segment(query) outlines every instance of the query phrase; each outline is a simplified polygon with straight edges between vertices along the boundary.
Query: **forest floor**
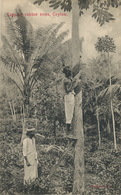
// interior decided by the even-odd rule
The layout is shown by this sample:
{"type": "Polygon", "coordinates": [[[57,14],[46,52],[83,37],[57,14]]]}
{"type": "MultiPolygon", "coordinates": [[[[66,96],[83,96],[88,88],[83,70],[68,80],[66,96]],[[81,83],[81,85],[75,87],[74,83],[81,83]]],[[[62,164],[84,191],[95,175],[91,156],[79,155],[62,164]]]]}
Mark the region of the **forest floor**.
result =
{"type": "MultiPolygon", "coordinates": [[[[46,184],[45,179],[50,171],[61,155],[56,153],[49,154],[43,153],[41,149],[41,145],[48,144],[52,144],[46,139],[40,142],[39,138],[37,138],[37,150],[38,152],[40,177],[38,181],[34,184],[33,189],[29,189],[29,193],[23,192],[24,187],[23,184],[23,176],[24,172],[23,167],[22,146],[20,144],[22,128],[20,123],[14,123],[6,117],[6,120],[0,120],[0,137],[1,159],[1,188],[2,190],[1,195],[22,195],[30,193],[32,195],[37,195],[37,190],[39,194],[50,195],[71,195],[72,188],[73,184],[73,177],[74,167],[73,154],[74,148],[65,156],[62,162],[53,176],[46,184]]],[[[116,154],[114,150],[113,140],[108,137],[104,136],[102,138],[102,143],[100,148],[98,148],[98,141],[97,135],[91,135],[91,132],[86,131],[85,134],[85,183],[86,195],[97,195],[95,194],[104,195],[121,195],[121,146],[121,141],[119,138],[117,144],[118,148],[118,152],[116,154]]],[[[57,137],[55,144],[65,148],[67,143],[57,137]]]]}

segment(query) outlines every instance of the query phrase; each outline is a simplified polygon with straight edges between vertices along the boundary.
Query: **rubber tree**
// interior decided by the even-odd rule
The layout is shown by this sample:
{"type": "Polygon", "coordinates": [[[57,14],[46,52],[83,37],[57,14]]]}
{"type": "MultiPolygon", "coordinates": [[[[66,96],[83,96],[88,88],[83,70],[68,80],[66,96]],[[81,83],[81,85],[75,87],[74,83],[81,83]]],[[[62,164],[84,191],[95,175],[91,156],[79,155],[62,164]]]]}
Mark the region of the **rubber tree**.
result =
{"type": "MultiPolygon", "coordinates": [[[[115,52],[116,46],[115,46],[113,38],[111,38],[107,35],[104,37],[99,37],[97,42],[95,46],[96,50],[99,52],[104,53],[104,54],[107,59],[107,61],[109,69],[109,84],[110,90],[111,88],[112,84],[111,77],[112,79],[111,66],[111,61],[110,54],[111,52],[115,52]]],[[[110,106],[111,112],[112,122],[113,130],[114,142],[114,146],[116,152],[117,150],[116,137],[115,122],[114,112],[113,103],[112,91],[111,89],[110,92],[109,96],[110,100],[110,106]]]]}
{"type": "MultiPolygon", "coordinates": [[[[84,140],[83,125],[82,106],[82,89],[75,97],[75,105],[74,124],[74,131],[76,135],[77,139],[78,138],[75,145],[75,151],[74,166],[75,164],[74,171],[73,190],[72,194],[75,195],[79,195],[84,193],[84,140]]],[[[78,0],[74,0],[76,1],[72,1],[72,56],[73,66],[74,66],[79,63],[80,63],[80,57],[79,38],[79,11],[78,0]]]]}
{"type": "MultiPolygon", "coordinates": [[[[59,0],[61,1],[55,0],[46,0],[47,1],[48,1],[50,5],[53,9],[57,9],[59,7],[65,11],[71,11],[72,9],[72,51],[73,65],[74,67],[77,63],[81,63],[79,61],[80,52],[79,45],[79,15],[83,14],[83,10],[87,10],[90,6],[91,4],[93,7],[93,13],[92,17],[94,17],[101,26],[106,22],[109,22],[110,20],[114,20],[114,18],[112,14],[107,11],[110,6],[114,7],[118,7],[120,3],[119,1],[110,1],[92,0],[88,1],[82,0],[59,0]]],[[[76,95],[75,100],[76,100],[75,109],[75,118],[74,127],[75,133],[78,137],[77,144],[76,142],[75,149],[75,161],[74,159],[75,164],[74,177],[73,191],[73,195],[82,195],[84,192],[84,148],[83,127],[82,106],[82,91],[81,91],[76,95]]],[[[44,0],[37,0],[33,2],[36,4],[41,5],[41,4],[44,0]]]]}

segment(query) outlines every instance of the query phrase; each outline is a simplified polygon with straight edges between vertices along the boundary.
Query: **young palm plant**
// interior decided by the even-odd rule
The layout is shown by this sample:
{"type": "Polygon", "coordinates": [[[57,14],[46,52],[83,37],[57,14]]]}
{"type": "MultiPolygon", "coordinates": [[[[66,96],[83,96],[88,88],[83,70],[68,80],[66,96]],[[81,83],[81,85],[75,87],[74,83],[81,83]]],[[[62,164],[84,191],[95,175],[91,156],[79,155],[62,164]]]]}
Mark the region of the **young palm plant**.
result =
{"type": "MultiPolygon", "coordinates": [[[[15,20],[6,15],[7,36],[2,35],[3,45],[1,49],[1,59],[3,67],[3,71],[10,80],[16,85],[19,90],[23,100],[23,111],[24,120],[29,114],[28,108],[30,104],[30,100],[33,88],[38,81],[39,80],[42,82],[45,77],[49,79],[52,77],[53,73],[52,69],[54,64],[54,59],[58,58],[60,51],[61,45],[65,37],[68,33],[68,31],[63,31],[65,32],[58,33],[59,29],[63,26],[64,23],[50,25],[45,28],[39,28],[38,30],[34,31],[32,26],[28,20],[22,14],[21,8],[17,6],[16,10],[17,16],[15,20]]],[[[25,120],[23,123],[24,124],[25,120]]]]}

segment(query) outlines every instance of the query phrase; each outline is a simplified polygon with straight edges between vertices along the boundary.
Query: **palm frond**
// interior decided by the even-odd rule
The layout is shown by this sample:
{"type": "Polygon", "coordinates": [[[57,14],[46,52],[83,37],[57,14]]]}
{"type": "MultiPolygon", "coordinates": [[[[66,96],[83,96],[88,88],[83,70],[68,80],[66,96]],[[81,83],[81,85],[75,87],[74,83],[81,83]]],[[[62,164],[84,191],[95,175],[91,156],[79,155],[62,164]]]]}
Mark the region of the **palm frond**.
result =
{"type": "Polygon", "coordinates": [[[11,41],[11,45],[13,46],[19,43],[18,47],[20,48],[20,44],[18,40],[20,38],[18,37],[17,39],[16,29],[16,25],[12,18],[8,15],[5,15],[6,25],[6,29],[8,33],[9,37],[9,38],[11,41]]]}
{"type": "Polygon", "coordinates": [[[57,28],[57,23],[54,23],[49,25],[46,27],[47,32],[48,31],[52,31],[56,26],[57,28]]]}
{"type": "Polygon", "coordinates": [[[37,29],[36,36],[36,49],[33,53],[31,57],[31,66],[33,66],[35,59],[43,59],[45,60],[49,58],[50,58],[50,62],[51,60],[50,56],[54,55],[53,56],[53,59],[57,58],[55,56],[55,55],[58,56],[60,51],[59,47],[60,47],[61,42],[63,41],[65,37],[68,33],[68,31],[66,31],[58,35],[58,37],[57,38],[57,33],[60,28],[63,24],[64,23],[62,23],[58,25],[53,24],[46,28],[45,29],[41,28],[38,31],[37,29]],[[45,59],[44,57],[47,56],[47,55],[49,56],[45,59]],[[50,28],[50,32],[48,31],[50,28]]]}
{"type": "Polygon", "coordinates": [[[3,66],[5,67],[1,66],[2,73],[4,74],[6,78],[8,77],[17,87],[19,90],[22,96],[23,94],[23,84],[21,76],[19,73],[19,70],[18,72],[14,72],[14,73],[10,71],[7,67],[3,66]]]}
{"type": "MultiPolygon", "coordinates": [[[[44,52],[44,54],[46,54],[48,50],[48,47],[49,49],[52,44],[53,46],[53,43],[56,43],[57,35],[57,34],[59,30],[63,25],[64,23],[63,22],[58,25],[56,25],[55,29],[53,25],[52,24],[52,29],[50,26],[48,29],[48,27],[44,30],[46,30],[46,39],[44,41],[43,47],[42,48],[44,52]]],[[[42,51],[40,52],[42,53],[42,51]]],[[[42,56],[42,54],[40,55],[42,56]]]]}
{"type": "MultiPolygon", "coordinates": [[[[31,64],[31,68],[33,66],[34,62],[34,60],[38,58],[42,58],[43,54],[44,56],[46,52],[46,49],[45,49],[47,45],[48,43],[49,45],[49,39],[48,41],[49,37],[49,31],[48,33],[47,28],[40,28],[36,31],[35,36],[35,41],[36,39],[35,44],[35,48],[36,48],[32,54],[30,60],[31,64]]],[[[51,26],[53,27],[52,28],[56,25],[55,24],[51,26]]]]}
{"type": "Polygon", "coordinates": [[[48,54],[54,51],[56,51],[56,50],[62,42],[63,40],[64,42],[64,38],[68,35],[69,31],[67,31],[69,30],[65,31],[59,34],[57,38],[55,37],[50,45],[49,45],[46,53],[48,53],[48,54]]]}
{"type": "Polygon", "coordinates": [[[34,34],[33,29],[31,24],[22,13],[21,8],[19,6],[16,8],[16,12],[18,15],[17,19],[15,23],[16,27],[16,32],[17,36],[19,39],[19,43],[21,43],[22,53],[23,51],[24,56],[26,61],[28,61],[29,57],[30,57],[33,50],[34,36],[34,34]],[[22,16],[19,16],[20,15],[22,16]]]}
{"type": "Polygon", "coordinates": [[[47,29],[48,32],[52,32],[52,36],[54,36],[54,38],[57,34],[59,30],[64,24],[64,22],[62,22],[59,24],[55,23],[51,25],[48,26],[47,29]]]}
{"type": "Polygon", "coordinates": [[[20,63],[24,61],[19,57],[19,56],[16,51],[16,50],[13,49],[13,48],[7,39],[4,35],[1,35],[2,40],[4,45],[3,48],[4,49],[2,53],[4,60],[6,56],[6,61],[8,57],[10,60],[11,58],[10,62],[11,60],[11,64],[9,63],[7,64],[11,65],[11,69],[12,67],[15,68],[15,67],[18,68],[20,70],[22,77],[24,76],[23,73],[22,67],[20,63]]]}
{"type": "Polygon", "coordinates": [[[121,85],[117,84],[113,84],[115,85],[112,85],[103,90],[99,93],[98,98],[103,98],[110,95],[111,93],[111,95],[115,95],[117,92],[121,91],[121,85]]]}
{"type": "Polygon", "coordinates": [[[34,34],[32,26],[30,23],[22,13],[21,8],[18,6],[16,9],[17,18],[18,19],[14,20],[9,16],[7,15],[5,16],[6,20],[7,31],[9,36],[9,38],[11,42],[12,47],[16,49],[22,55],[24,55],[24,58],[27,62],[29,58],[30,57],[32,52],[34,48],[33,49],[34,38],[34,34]]]}

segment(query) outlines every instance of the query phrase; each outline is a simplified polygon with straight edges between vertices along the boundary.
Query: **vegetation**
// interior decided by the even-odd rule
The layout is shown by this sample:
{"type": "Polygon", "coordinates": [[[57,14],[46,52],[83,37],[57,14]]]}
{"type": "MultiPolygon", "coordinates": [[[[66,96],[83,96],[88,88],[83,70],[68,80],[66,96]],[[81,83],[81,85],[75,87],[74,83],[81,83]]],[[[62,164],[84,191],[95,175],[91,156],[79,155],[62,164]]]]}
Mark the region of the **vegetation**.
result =
{"type": "MultiPolygon", "coordinates": [[[[68,31],[63,32],[58,34],[59,29],[62,27],[63,23],[59,24],[60,25],[54,24],[50,25],[45,28],[39,28],[35,33],[31,25],[24,16],[17,17],[16,22],[8,16],[6,16],[6,21],[8,32],[8,37],[2,36],[3,45],[1,49],[1,60],[5,66],[2,67],[4,80],[12,83],[16,85],[16,89],[18,90],[21,97],[21,114],[23,118],[23,134],[25,127],[25,121],[27,117],[30,117],[29,105],[33,95],[33,90],[35,93],[35,88],[37,87],[37,83],[43,83],[43,82],[47,76],[49,82],[52,78],[52,82],[56,77],[56,72],[54,75],[53,68],[53,64],[55,64],[58,59],[59,55],[61,56],[64,52],[67,46],[69,47],[69,44],[62,44],[65,37],[68,33],[68,31]],[[60,55],[60,50],[62,52],[60,55]]],[[[10,101],[9,92],[7,88],[6,88],[10,106],[11,108],[12,115],[15,119],[15,110],[13,106],[13,102],[10,101]]],[[[16,9],[16,12],[19,16],[21,12],[22,13],[20,8],[18,6],[16,9]]]]}
{"type": "MultiPolygon", "coordinates": [[[[74,164],[74,144],[69,148],[63,156],[63,154],[68,147],[68,140],[63,138],[65,130],[65,124],[62,92],[61,88],[62,84],[62,58],[67,62],[72,61],[70,50],[71,41],[63,41],[67,31],[57,36],[57,33],[62,24],[58,25],[54,24],[46,29],[38,29],[35,33],[26,18],[18,16],[16,22],[7,17],[7,22],[9,30],[8,39],[3,35],[3,45],[1,59],[3,67],[3,76],[4,86],[8,86],[2,92],[0,100],[1,111],[0,116],[0,124],[1,128],[0,132],[1,162],[1,168],[0,172],[1,178],[1,195],[10,195],[28,193],[33,194],[40,193],[46,194],[48,193],[61,195],[71,193],[73,186],[74,164]],[[23,107],[28,111],[25,117],[27,126],[36,126],[37,131],[46,136],[45,140],[41,140],[38,136],[36,139],[39,158],[39,178],[30,186],[23,186],[23,166],[22,147],[20,144],[23,125],[23,107]],[[53,172],[53,168],[56,163],[58,165],[53,172]],[[24,93],[26,88],[30,93],[24,93]],[[29,110],[26,109],[26,105],[29,105],[29,110]],[[29,95],[26,102],[26,94],[29,95]],[[28,78],[28,82],[23,79],[28,78]],[[27,69],[31,70],[29,73],[27,69]],[[29,33],[27,30],[29,27],[29,33]],[[62,155],[63,157],[60,162],[62,155]],[[29,48],[31,52],[27,49],[29,48]]],[[[121,172],[120,167],[121,143],[120,130],[121,96],[121,81],[120,77],[121,69],[120,70],[121,63],[118,61],[117,72],[111,64],[115,64],[111,55],[106,55],[115,50],[114,40],[107,36],[104,37],[99,38],[96,44],[96,48],[99,52],[99,56],[90,60],[87,64],[81,63],[81,75],[83,91],[83,103],[84,139],[85,146],[84,150],[85,172],[85,192],[87,195],[92,194],[106,194],[110,195],[114,194],[121,195],[121,172]],[[111,43],[111,50],[103,48],[109,48],[105,43],[105,39],[111,43]],[[101,46],[100,41],[103,43],[101,49],[97,46],[101,46]],[[109,76],[109,70],[112,70],[109,76]],[[112,108],[111,106],[112,99],[112,108]]],[[[22,11],[17,8],[17,12],[22,11]]],[[[82,44],[82,40],[79,42],[82,44]]]]}
{"type": "MultiPolygon", "coordinates": [[[[119,0],[107,0],[109,1],[103,0],[85,0],[87,1],[82,0],[78,0],[79,10],[79,14],[80,16],[85,13],[83,12],[88,9],[92,6],[93,7],[93,11],[92,18],[96,19],[96,20],[100,25],[101,26],[105,23],[110,21],[115,20],[115,19],[112,13],[109,12],[110,7],[116,8],[121,5],[121,1],[119,0]]],[[[60,7],[63,10],[67,12],[70,12],[72,9],[72,0],[64,0],[60,1],[56,0],[35,0],[34,3],[35,4],[41,5],[42,2],[47,1],[48,1],[49,5],[49,7],[53,7],[51,8],[56,9],[60,7]]]]}
{"type": "MultiPolygon", "coordinates": [[[[48,1],[50,5],[53,9],[57,9],[59,7],[65,11],[70,11],[72,8],[72,62],[73,66],[74,66],[79,63],[80,65],[79,57],[80,55],[79,50],[80,52],[79,45],[79,15],[81,15],[84,13],[83,10],[87,10],[91,5],[93,8],[93,13],[92,15],[100,25],[101,26],[107,22],[111,21],[115,19],[112,14],[108,12],[110,7],[116,7],[116,8],[121,5],[121,1],[119,0],[112,1],[112,0],[105,1],[99,0],[89,0],[85,1],[81,0],[74,0],[76,1],[70,0],[64,0],[60,1],[56,0],[52,1],[48,0],[48,1]]],[[[82,89],[75,97],[75,103],[74,124],[74,129],[75,133],[78,138],[78,139],[75,145],[75,160],[74,167],[75,165],[74,174],[74,179],[73,190],[72,195],[79,194],[84,194],[85,189],[84,188],[84,140],[83,125],[83,121],[82,100],[82,89]]],[[[113,126],[114,132],[114,136],[115,150],[117,149],[116,146],[115,129],[114,118],[113,109],[111,109],[112,113],[113,126]]],[[[98,123],[99,141],[99,146],[100,144],[100,133],[99,122],[98,109],[98,105],[97,107],[97,119],[98,123]]],[[[37,0],[33,3],[39,5],[45,0],[37,0]]],[[[112,106],[112,100],[111,102],[111,108],[112,106]]]]}

